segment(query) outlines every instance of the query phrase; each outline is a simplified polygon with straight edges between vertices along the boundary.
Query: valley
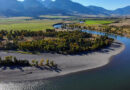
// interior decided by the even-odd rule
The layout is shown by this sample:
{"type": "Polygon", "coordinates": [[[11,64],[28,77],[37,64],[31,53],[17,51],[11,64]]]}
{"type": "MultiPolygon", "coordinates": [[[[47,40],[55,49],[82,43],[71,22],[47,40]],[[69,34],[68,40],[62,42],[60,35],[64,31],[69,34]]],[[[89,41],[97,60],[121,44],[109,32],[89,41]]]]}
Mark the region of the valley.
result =
{"type": "Polygon", "coordinates": [[[0,90],[130,90],[130,38],[130,0],[65,0],[0,0],[0,90]]]}

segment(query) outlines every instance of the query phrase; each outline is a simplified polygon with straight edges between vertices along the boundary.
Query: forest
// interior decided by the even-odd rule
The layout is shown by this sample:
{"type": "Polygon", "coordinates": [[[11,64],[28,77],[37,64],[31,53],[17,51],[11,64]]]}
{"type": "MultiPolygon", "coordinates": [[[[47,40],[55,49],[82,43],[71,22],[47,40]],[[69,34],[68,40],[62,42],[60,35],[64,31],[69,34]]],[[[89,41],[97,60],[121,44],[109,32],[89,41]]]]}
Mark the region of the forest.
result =
{"type": "Polygon", "coordinates": [[[40,31],[33,31],[23,30],[19,31],[15,30],[5,31],[7,30],[1,30],[0,33],[0,49],[3,50],[13,50],[22,51],[31,52],[36,53],[34,52],[51,53],[68,54],[76,54],[84,52],[86,52],[102,48],[103,47],[110,45],[113,41],[113,39],[109,38],[106,36],[101,36],[89,34],[81,31],[56,31],[52,29],[47,29],[46,32],[40,31]]]}

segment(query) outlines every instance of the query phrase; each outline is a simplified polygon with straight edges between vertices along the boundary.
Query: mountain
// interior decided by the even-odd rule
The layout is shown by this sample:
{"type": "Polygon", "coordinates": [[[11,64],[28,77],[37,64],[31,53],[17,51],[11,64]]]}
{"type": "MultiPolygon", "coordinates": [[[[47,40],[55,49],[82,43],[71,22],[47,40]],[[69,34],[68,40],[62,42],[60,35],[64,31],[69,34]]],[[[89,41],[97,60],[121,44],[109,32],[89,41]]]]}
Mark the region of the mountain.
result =
{"type": "Polygon", "coordinates": [[[59,10],[64,11],[69,14],[73,14],[71,15],[76,14],[99,14],[99,12],[94,10],[95,9],[92,9],[88,7],[86,7],[78,3],[74,2],[70,0],[57,0],[53,2],[51,0],[47,1],[49,0],[46,0],[42,3],[46,6],[49,6],[46,8],[48,8],[52,10],[56,10],[54,11],[59,10]]]}
{"type": "Polygon", "coordinates": [[[21,15],[23,8],[22,4],[16,0],[0,0],[0,15],[13,16],[17,16],[21,15]]]}
{"type": "Polygon", "coordinates": [[[52,0],[45,0],[44,2],[43,0],[43,5],[47,6],[45,7],[48,8],[52,11],[56,11],[60,10],[59,13],[63,12],[63,11],[67,13],[73,15],[78,14],[82,14],[97,15],[109,15],[113,12],[108,10],[107,10],[101,7],[93,6],[87,6],[87,7],[80,4],[72,1],[70,0],[57,0],[53,2],[52,0]]]}
{"type": "Polygon", "coordinates": [[[43,3],[42,4],[47,8],[50,7],[48,6],[54,2],[51,0],[45,0],[41,2],[43,3]]]}
{"type": "Polygon", "coordinates": [[[41,0],[24,0],[24,2],[22,2],[22,3],[24,7],[25,12],[24,10],[25,14],[26,15],[30,15],[28,16],[32,15],[30,16],[35,16],[43,14],[47,14],[47,8],[45,8],[41,2],[39,1],[41,0]]]}
{"type": "Polygon", "coordinates": [[[17,1],[19,0],[0,0],[0,16],[37,16],[47,14],[53,14],[70,15],[84,15],[82,14],[87,15],[105,15],[109,16],[114,14],[117,15],[130,15],[130,6],[124,7],[125,8],[120,8],[116,10],[111,11],[103,8],[102,7],[92,6],[84,6],[78,3],[74,2],[71,0],[54,0],[56,1],[48,0],[25,0],[22,2],[17,1]]]}
{"type": "Polygon", "coordinates": [[[113,11],[114,14],[123,15],[130,15],[130,6],[126,6],[128,7],[120,8],[118,9],[113,11]]]}
{"type": "Polygon", "coordinates": [[[87,8],[91,9],[93,11],[98,14],[108,15],[112,14],[112,11],[105,9],[101,7],[95,6],[87,6],[87,8]]]}
{"type": "Polygon", "coordinates": [[[59,9],[66,11],[68,13],[87,13],[88,9],[87,11],[86,7],[82,6],[81,4],[75,3],[70,0],[56,0],[56,1],[50,4],[49,8],[52,9],[58,10],[59,9]]]}

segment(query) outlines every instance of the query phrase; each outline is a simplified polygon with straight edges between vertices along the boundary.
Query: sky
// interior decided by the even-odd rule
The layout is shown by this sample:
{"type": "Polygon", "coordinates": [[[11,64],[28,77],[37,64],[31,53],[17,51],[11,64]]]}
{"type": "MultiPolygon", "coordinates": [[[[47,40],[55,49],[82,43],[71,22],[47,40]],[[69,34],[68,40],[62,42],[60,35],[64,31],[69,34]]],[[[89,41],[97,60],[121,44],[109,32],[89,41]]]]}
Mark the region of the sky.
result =
{"type": "Polygon", "coordinates": [[[130,7],[130,0],[72,0],[80,3],[81,3],[86,6],[91,5],[93,5],[103,7],[110,10],[114,10],[115,9],[124,7],[129,5],[130,7]]]}
{"type": "MultiPolygon", "coordinates": [[[[72,1],[80,3],[86,6],[92,5],[102,7],[109,10],[115,10],[115,9],[124,7],[129,5],[130,7],[130,0],[72,0],[72,1]]],[[[18,1],[22,1],[24,0],[20,0],[18,1]]]]}

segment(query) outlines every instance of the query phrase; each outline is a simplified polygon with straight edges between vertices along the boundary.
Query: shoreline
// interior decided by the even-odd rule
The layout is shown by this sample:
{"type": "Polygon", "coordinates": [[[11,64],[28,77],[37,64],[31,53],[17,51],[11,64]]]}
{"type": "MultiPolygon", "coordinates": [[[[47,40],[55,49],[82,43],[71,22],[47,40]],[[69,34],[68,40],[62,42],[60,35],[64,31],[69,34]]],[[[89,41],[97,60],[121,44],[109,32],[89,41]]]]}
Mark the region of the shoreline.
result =
{"type": "Polygon", "coordinates": [[[37,58],[35,59],[40,59],[44,57],[45,59],[48,58],[51,60],[53,60],[60,66],[58,67],[62,70],[57,71],[59,72],[48,70],[43,70],[39,68],[32,67],[14,68],[11,69],[7,67],[8,68],[0,68],[0,81],[5,82],[19,82],[26,81],[41,80],[45,79],[52,78],[59,76],[61,76],[69,74],[78,72],[83,71],[94,69],[105,66],[106,65],[111,61],[110,58],[118,54],[124,50],[126,46],[118,41],[114,41],[111,46],[107,47],[100,50],[85,54],[77,55],[68,55],[52,54],[44,53],[46,54],[36,55],[21,54],[17,53],[10,53],[2,51],[0,51],[0,56],[5,56],[9,55],[16,56],[16,57],[25,59],[28,58],[31,60],[37,58]]]}

